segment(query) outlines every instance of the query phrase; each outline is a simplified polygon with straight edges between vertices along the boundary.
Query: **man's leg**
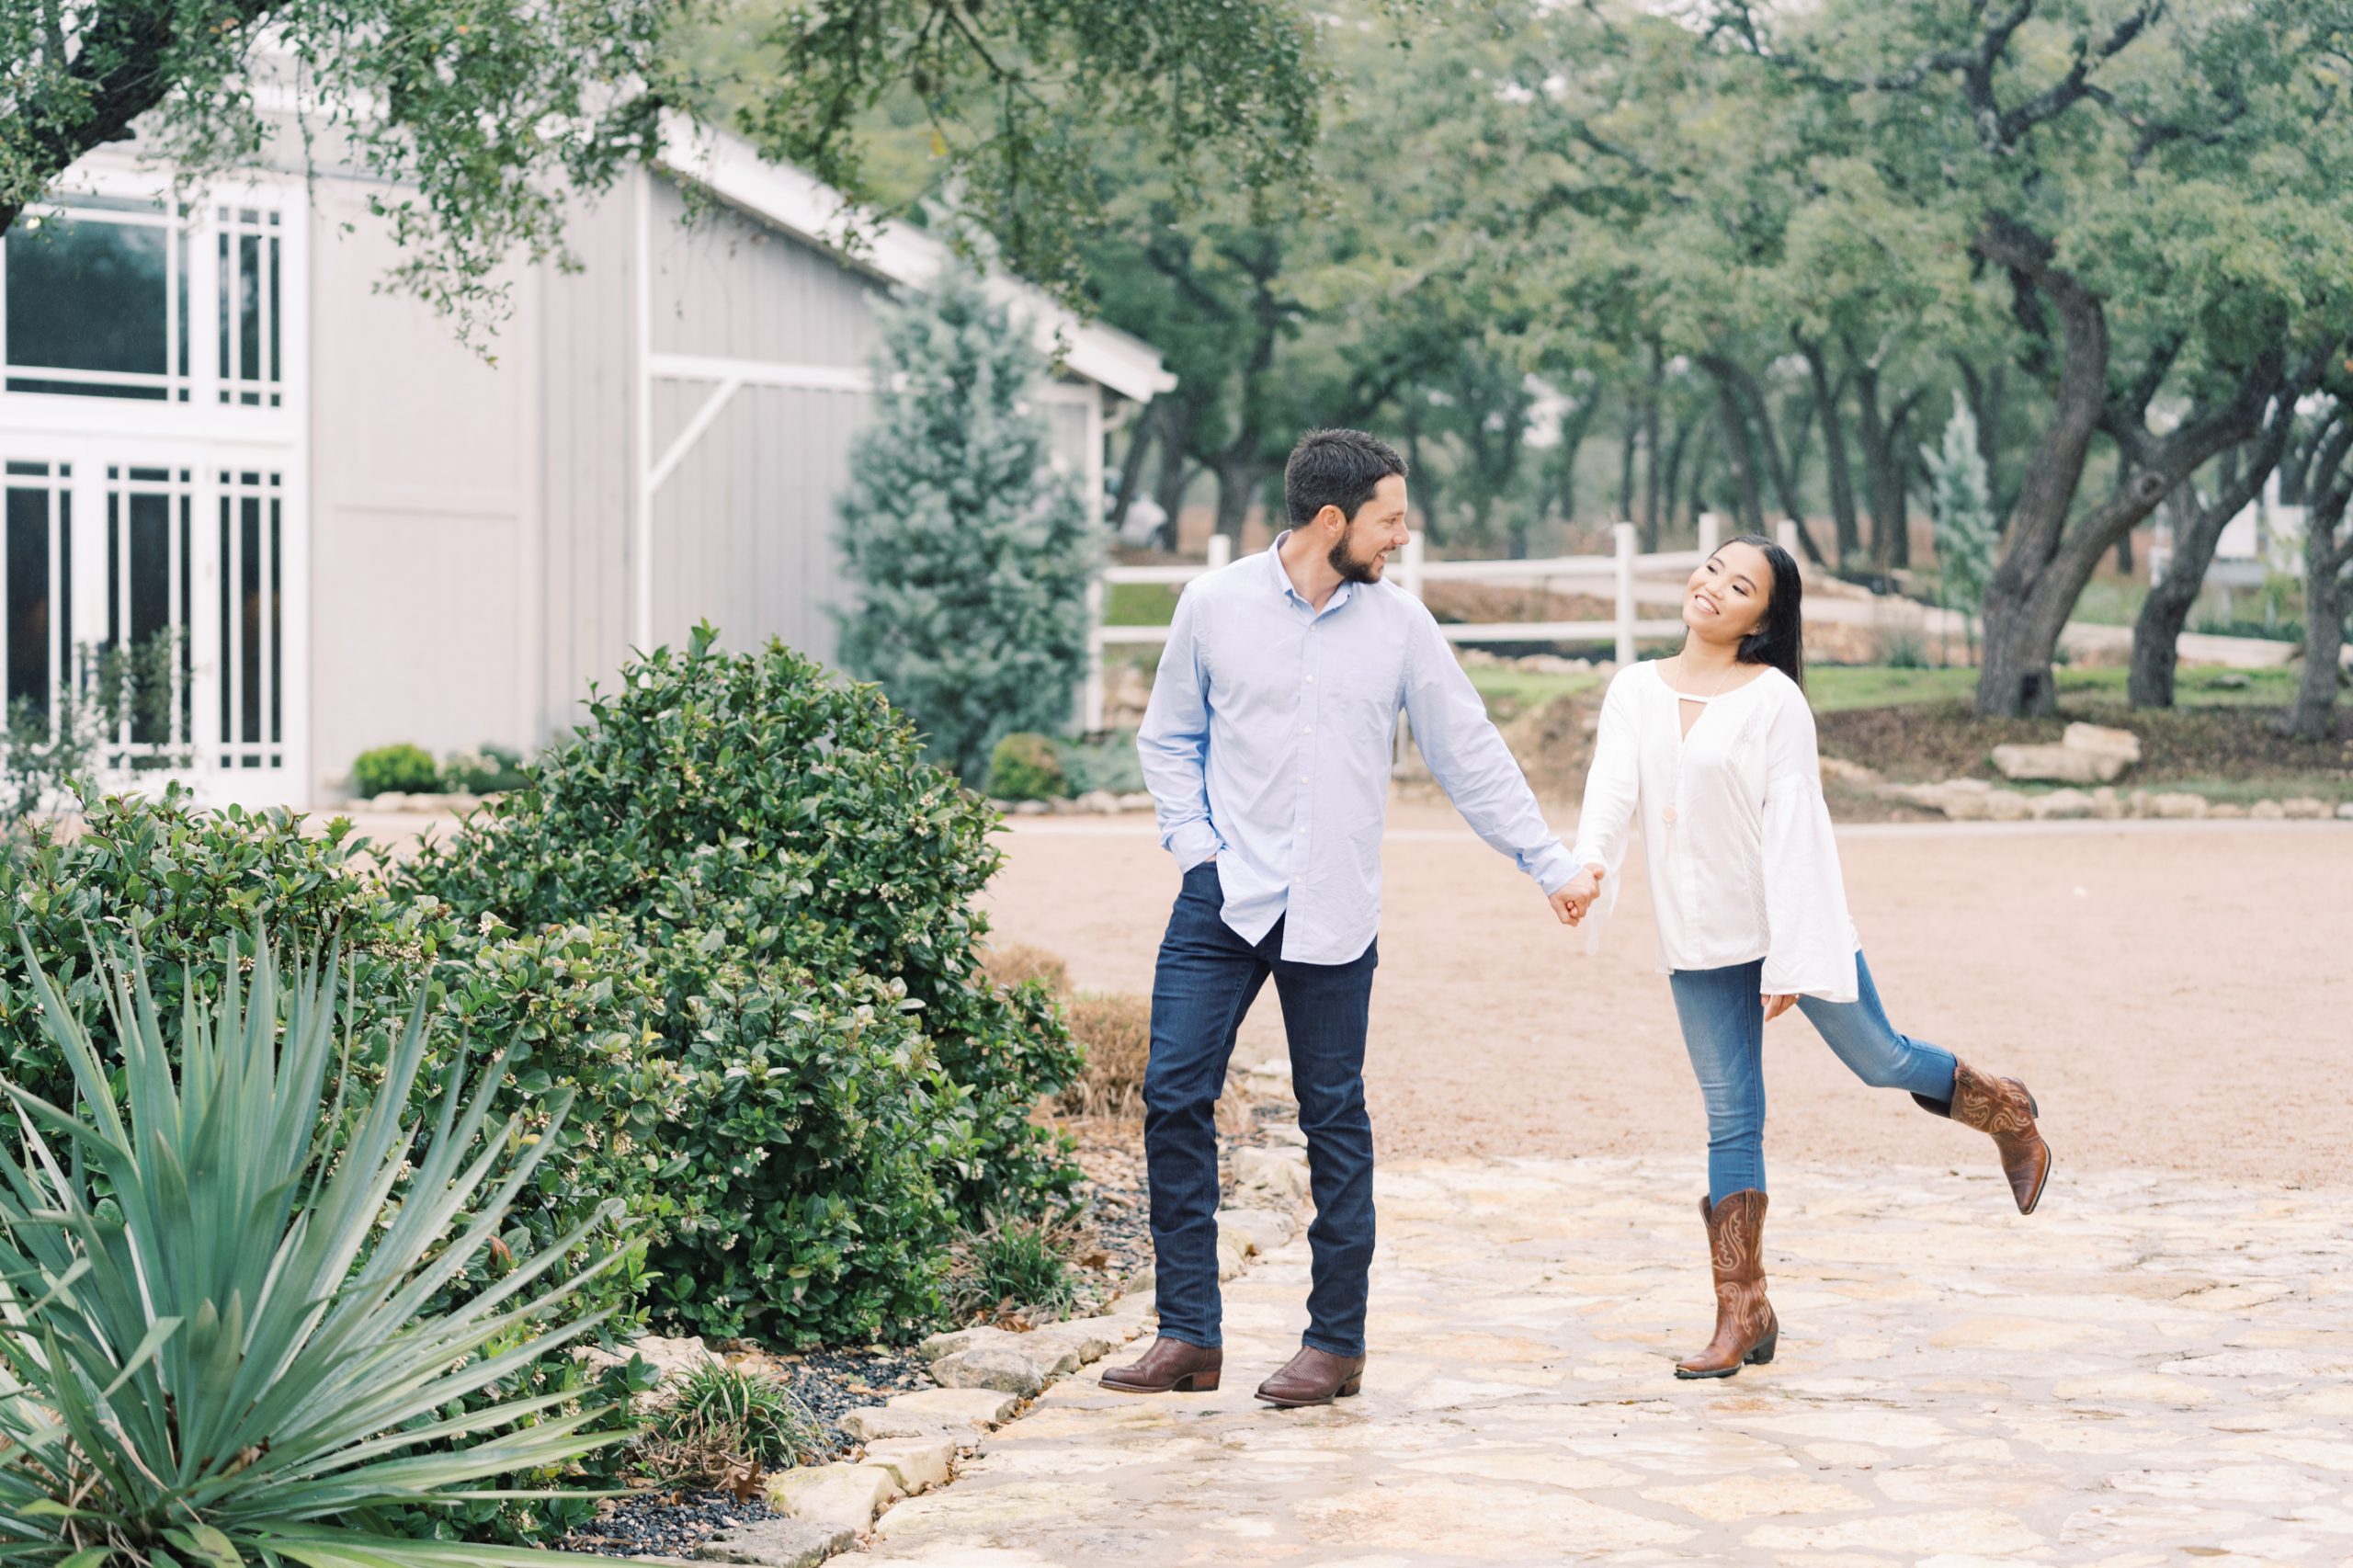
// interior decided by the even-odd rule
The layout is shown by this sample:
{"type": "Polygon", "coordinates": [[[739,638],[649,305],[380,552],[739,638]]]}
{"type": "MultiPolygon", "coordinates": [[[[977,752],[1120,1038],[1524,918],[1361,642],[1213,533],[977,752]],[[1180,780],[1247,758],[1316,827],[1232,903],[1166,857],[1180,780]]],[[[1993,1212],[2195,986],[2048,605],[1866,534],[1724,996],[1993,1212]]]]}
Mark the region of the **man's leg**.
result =
{"type": "Polygon", "coordinates": [[[1222,1345],[1216,1221],[1219,1184],[1214,1114],[1238,1027],[1269,972],[1260,954],[1222,923],[1220,884],[1212,861],[1187,873],[1160,949],[1153,995],[1151,1048],[1143,1088],[1150,1212],[1161,1335],[1207,1348],[1222,1345]]]}
{"type": "Polygon", "coordinates": [[[1364,1356],[1369,1268],[1375,1241],[1374,1150],[1362,1079],[1371,984],[1377,962],[1377,946],[1351,962],[1331,966],[1276,961],[1273,971],[1284,1014],[1302,1130],[1307,1138],[1315,1214],[1309,1230],[1313,1271],[1305,1346],[1347,1359],[1364,1356]]]}

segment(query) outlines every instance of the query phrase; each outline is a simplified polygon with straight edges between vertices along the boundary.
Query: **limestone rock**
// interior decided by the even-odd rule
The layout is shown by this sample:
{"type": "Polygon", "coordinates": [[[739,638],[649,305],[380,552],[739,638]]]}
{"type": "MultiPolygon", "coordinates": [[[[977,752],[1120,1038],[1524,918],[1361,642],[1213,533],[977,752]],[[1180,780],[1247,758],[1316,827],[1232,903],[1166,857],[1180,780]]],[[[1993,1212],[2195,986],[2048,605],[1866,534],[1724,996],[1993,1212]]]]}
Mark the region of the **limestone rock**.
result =
{"type": "Polygon", "coordinates": [[[2021,791],[1996,790],[1984,797],[1984,815],[1987,821],[2027,821],[2032,814],[2029,798],[2021,791]]]}
{"type": "Polygon", "coordinates": [[[930,1371],[944,1390],[991,1390],[1024,1397],[1033,1397],[1044,1388],[1047,1371],[1021,1351],[996,1346],[982,1346],[955,1352],[934,1362],[930,1371]]]}
{"type": "Polygon", "coordinates": [[[1296,1232],[1297,1222],[1292,1214],[1284,1210],[1245,1208],[1231,1208],[1219,1210],[1216,1217],[1222,1236],[1230,1230],[1246,1237],[1254,1253],[1265,1253],[1288,1243],[1296,1232]]]}
{"type": "Polygon", "coordinates": [[[903,1493],[891,1470],[880,1464],[836,1463],[782,1471],[769,1477],[766,1486],[770,1506],[798,1520],[859,1533],[870,1528],[877,1511],[903,1493]]]}
{"type": "Polygon", "coordinates": [[[1112,814],[1120,810],[1118,796],[1108,790],[1096,790],[1084,793],[1077,798],[1076,803],[1077,809],[1083,812],[1099,814],[1112,814]]]}
{"type": "Polygon", "coordinates": [[[2353,821],[2353,801],[2341,802],[2336,806],[2335,814],[2338,819],[2353,821]]]}
{"type": "Polygon", "coordinates": [[[2287,814],[2282,802],[2275,800],[2258,800],[2249,806],[2247,813],[2253,820],[2272,821],[2284,820],[2287,814]]]}
{"type": "Polygon", "coordinates": [[[1302,1152],[1285,1148],[1244,1148],[1234,1151],[1233,1168],[1237,1192],[1267,1199],[1271,1204],[1295,1203],[1308,1193],[1308,1173],[1302,1152]]]}
{"type": "Polygon", "coordinates": [[[2290,820],[2324,820],[2330,816],[2331,810],[2327,803],[2313,797],[2296,797],[2285,800],[2281,803],[2285,816],[2290,820]]]}
{"type": "Polygon", "coordinates": [[[972,1429],[955,1426],[937,1416],[929,1416],[913,1412],[893,1411],[886,1406],[855,1407],[839,1417],[839,1428],[854,1441],[864,1443],[904,1437],[939,1437],[972,1429]]]}
{"type": "Polygon", "coordinates": [[[890,1470],[902,1492],[911,1494],[949,1482],[958,1445],[951,1437],[889,1437],[867,1445],[863,1462],[890,1470]]]}
{"type": "Polygon", "coordinates": [[[2088,819],[2095,814],[2093,799],[2082,790],[2072,789],[2061,789],[2032,799],[2030,808],[2035,820],[2073,820],[2088,819]]]}
{"type": "Polygon", "coordinates": [[[755,1521],[723,1532],[693,1548],[693,1558],[708,1562],[755,1564],[764,1568],[811,1568],[857,1546],[857,1532],[847,1528],[793,1518],[775,1518],[755,1521]]]}
{"type": "Polygon", "coordinates": [[[1061,1376],[1098,1359],[1134,1336],[1139,1330],[1131,1318],[1114,1313],[1043,1325],[1026,1337],[1034,1343],[1027,1354],[1042,1364],[1047,1352],[1053,1354],[1052,1374],[1061,1376]]]}
{"type": "Polygon", "coordinates": [[[2237,802],[2224,801],[2211,804],[2207,814],[2209,819],[2226,820],[2245,819],[2249,814],[2247,807],[2237,802]]]}
{"type": "Polygon", "coordinates": [[[2011,744],[1995,745],[1990,756],[1995,767],[2007,778],[2018,781],[2050,781],[2084,785],[2110,782],[2120,775],[2124,766],[2121,760],[2106,754],[2080,751],[2063,744],[2011,744]]]}
{"type": "Polygon", "coordinates": [[[2094,790],[2091,796],[2094,817],[2102,820],[2116,820],[2125,815],[2125,807],[2114,788],[2104,786],[2094,790]]]}
{"type": "Polygon", "coordinates": [[[1304,1149],[1307,1142],[1305,1132],[1294,1122],[1261,1122],[1257,1130],[1258,1135],[1271,1144],[1304,1149]]]}
{"type": "Polygon", "coordinates": [[[2111,756],[2119,759],[2119,769],[2142,761],[2142,747],[2138,736],[2127,730],[2077,722],[2068,725],[2063,734],[2062,744],[2069,749],[2094,755],[2111,756]]]}
{"type": "Polygon", "coordinates": [[[1876,769],[1841,758],[1824,756],[1819,758],[1820,772],[1824,779],[1859,788],[1866,788],[1878,784],[1881,778],[1876,769]]]}
{"type": "Polygon", "coordinates": [[[886,1409],[933,1418],[936,1424],[984,1429],[1002,1424],[1020,1403],[1020,1397],[995,1390],[938,1388],[895,1395],[887,1402],[886,1409]]]}
{"type": "Polygon", "coordinates": [[[1154,811],[1155,804],[1154,798],[1146,790],[1120,794],[1117,798],[1118,808],[1123,812],[1136,812],[1154,811]]]}
{"type": "Polygon", "coordinates": [[[2201,796],[2181,792],[2170,792],[2154,795],[2150,801],[2150,813],[2160,820],[2195,820],[2203,818],[2207,814],[2208,803],[2201,796]]]}

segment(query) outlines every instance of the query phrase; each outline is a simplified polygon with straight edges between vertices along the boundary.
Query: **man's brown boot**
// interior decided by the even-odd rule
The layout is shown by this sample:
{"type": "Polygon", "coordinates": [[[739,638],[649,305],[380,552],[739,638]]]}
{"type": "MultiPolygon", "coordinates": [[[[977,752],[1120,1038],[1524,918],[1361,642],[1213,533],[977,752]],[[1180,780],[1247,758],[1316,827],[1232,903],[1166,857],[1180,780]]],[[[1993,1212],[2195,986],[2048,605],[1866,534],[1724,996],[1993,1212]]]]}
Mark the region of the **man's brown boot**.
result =
{"type": "Polygon", "coordinates": [[[1701,1213],[1708,1232],[1717,1310],[1713,1336],[1702,1352],[1676,1365],[1675,1375],[1681,1380],[1733,1376],[1745,1364],[1769,1364],[1777,1349],[1779,1323],[1767,1298],[1761,1257],[1761,1231],[1768,1199],[1764,1191],[1745,1190],[1728,1195],[1720,1204],[1701,1199],[1701,1213]]]}
{"type": "Polygon", "coordinates": [[[2036,1209],[2052,1163],[2052,1154],[2035,1124],[2040,1110],[2032,1096],[2018,1080],[1984,1074],[1964,1062],[1956,1062],[1952,1101],[1944,1103],[1916,1094],[1913,1096],[1923,1108],[1992,1136],[2019,1212],[2027,1215],[2036,1209]]]}
{"type": "Polygon", "coordinates": [[[1330,1404],[1337,1398],[1354,1396],[1359,1392],[1366,1357],[1343,1358],[1312,1346],[1302,1346],[1286,1366],[1258,1387],[1255,1397],[1280,1408],[1330,1404]]]}
{"type": "Polygon", "coordinates": [[[1118,1391],[1147,1393],[1214,1392],[1220,1385],[1222,1356],[1222,1348],[1199,1346],[1163,1335],[1157,1338],[1138,1361],[1123,1367],[1107,1369],[1100,1376],[1101,1386],[1118,1391]]]}

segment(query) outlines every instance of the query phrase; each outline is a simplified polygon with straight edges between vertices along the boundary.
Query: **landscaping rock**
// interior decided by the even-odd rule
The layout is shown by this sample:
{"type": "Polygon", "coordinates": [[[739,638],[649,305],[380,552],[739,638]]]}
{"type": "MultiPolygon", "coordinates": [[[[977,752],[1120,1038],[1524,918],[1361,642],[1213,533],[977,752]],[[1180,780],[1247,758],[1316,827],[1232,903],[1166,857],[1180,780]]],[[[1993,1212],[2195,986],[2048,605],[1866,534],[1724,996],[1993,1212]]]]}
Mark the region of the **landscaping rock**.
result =
{"type": "Polygon", "coordinates": [[[982,1431],[1004,1423],[1021,1402],[1018,1396],[998,1391],[939,1388],[896,1395],[884,1407],[895,1412],[931,1419],[937,1426],[967,1426],[982,1431]]]}
{"type": "Polygon", "coordinates": [[[2150,798],[2150,814],[2161,820],[2200,820],[2208,814],[2208,802],[2201,796],[2181,792],[2159,793],[2150,798]]]}
{"type": "Polygon", "coordinates": [[[1271,1200],[1250,1207],[1273,1207],[1295,1203],[1308,1193],[1309,1181],[1303,1151],[1282,1148],[1244,1147],[1233,1152],[1233,1166],[1236,1192],[1271,1200]]]}
{"type": "Polygon", "coordinates": [[[2133,790],[2126,798],[2125,803],[2128,815],[2134,818],[2147,818],[2154,815],[2154,797],[2144,790],[2133,790]]]}
{"type": "Polygon", "coordinates": [[[949,1482],[959,1445],[950,1437],[937,1437],[888,1438],[866,1445],[864,1463],[881,1466],[891,1471],[903,1493],[914,1494],[949,1482]]]}
{"type": "Polygon", "coordinates": [[[837,1463],[780,1471],[768,1478],[766,1488],[770,1506],[800,1521],[855,1532],[870,1529],[877,1511],[903,1493],[892,1471],[880,1464],[837,1463]]]}
{"type": "Polygon", "coordinates": [[[2260,800],[2253,802],[2248,809],[2248,815],[2255,820],[2274,821],[2284,820],[2287,814],[2282,802],[2273,800],[2260,800]]]}
{"type": "Polygon", "coordinates": [[[2212,802],[2207,814],[2210,820],[2234,820],[2246,818],[2249,813],[2245,806],[2237,802],[2212,802]]]}
{"type": "Polygon", "coordinates": [[[857,1546],[857,1531],[848,1528],[794,1518],[759,1520],[725,1532],[693,1548],[693,1557],[700,1562],[758,1565],[762,1568],[811,1568],[857,1546]]]}
{"type": "Polygon", "coordinates": [[[955,1426],[939,1417],[911,1412],[894,1411],[886,1406],[858,1407],[844,1413],[838,1421],[839,1429],[854,1442],[869,1444],[878,1440],[905,1437],[940,1437],[972,1430],[968,1427],[955,1426]]]}
{"type": "Polygon", "coordinates": [[[1028,800],[1011,803],[1010,811],[1013,814],[1027,815],[1034,815],[1046,814],[1051,809],[1044,801],[1028,800]]]}
{"type": "Polygon", "coordinates": [[[2339,802],[2336,810],[2336,816],[2341,820],[2353,821],[2353,801],[2339,802]]]}
{"type": "Polygon", "coordinates": [[[2071,750],[2117,757],[2120,769],[2141,762],[2143,754],[2140,738],[2130,731],[2078,722],[2068,724],[2063,734],[2062,744],[2071,750]]]}
{"type": "Polygon", "coordinates": [[[2030,808],[2035,820],[2071,820],[2088,819],[2094,815],[2094,803],[2090,796],[2083,791],[2071,789],[2061,789],[2032,799],[2030,808]]]}
{"type": "MultiPolygon", "coordinates": [[[[1135,1336],[1139,1329],[1131,1318],[1112,1313],[1043,1325],[1027,1337],[1057,1353],[1052,1371],[1059,1376],[1098,1359],[1135,1336]]],[[[1031,1350],[1032,1359],[1040,1358],[1039,1350],[1031,1350]]]]}
{"type": "Polygon", "coordinates": [[[1983,814],[1987,821],[2028,821],[2032,815],[2030,798],[2021,791],[1996,790],[1984,796],[1983,814]]]}
{"type": "Polygon", "coordinates": [[[957,1351],[932,1363],[933,1377],[947,1390],[991,1390],[1024,1397],[1034,1397],[1044,1386],[1047,1371],[1023,1353],[1009,1348],[984,1346],[957,1351]]]}
{"type": "Polygon", "coordinates": [[[2125,814],[2124,804],[2114,789],[2109,787],[2102,787],[2093,791],[2091,797],[2094,817],[2102,820],[2117,820],[2125,814]]]}
{"type": "Polygon", "coordinates": [[[1306,1133],[1294,1122],[1269,1121],[1259,1123],[1257,1133],[1270,1144],[1304,1149],[1307,1143],[1306,1133]]]}
{"type": "Polygon", "coordinates": [[[1221,1282],[1230,1281],[1241,1274],[1247,1267],[1249,1252],[1246,1243],[1235,1237],[1222,1235],[1217,1244],[1218,1276],[1221,1282]]]}
{"type": "Polygon", "coordinates": [[[1117,797],[1119,808],[1123,812],[1134,812],[1152,811],[1155,809],[1154,798],[1147,791],[1134,791],[1121,794],[1117,797]]]}
{"type": "Polygon", "coordinates": [[[1120,809],[1118,797],[1108,790],[1087,791],[1077,798],[1076,806],[1080,811],[1100,814],[1111,814],[1117,812],[1120,809]]]}
{"type": "Polygon", "coordinates": [[[1866,788],[1879,784],[1881,777],[1876,769],[1841,758],[1824,756],[1819,758],[1820,773],[1825,781],[1836,782],[1859,788],[1866,788]]]}
{"type": "Polygon", "coordinates": [[[1990,756],[1994,766],[2005,778],[2018,781],[2049,781],[2085,785],[2110,782],[2122,771],[2122,763],[2101,754],[2081,751],[2060,744],[2004,744],[1994,747],[1990,756]]]}
{"type": "Polygon", "coordinates": [[[1220,1210],[1216,1216],[1222,1236],[1230,1230],[1247,1237],[1253,1253],[1266,1253],[1289,1242],[1297,1230],[1297,1221],[1290,1211],[1262,1209],[1233,1208],[1220,1210]]]}
{"type": "Polygon", "coordinates": [[[2326,820],[2332,813],[2328,804],[2315,798],[2297,797],[2285,800],[2281,803],[2286,817],[2290,820],[2326,820]]]}

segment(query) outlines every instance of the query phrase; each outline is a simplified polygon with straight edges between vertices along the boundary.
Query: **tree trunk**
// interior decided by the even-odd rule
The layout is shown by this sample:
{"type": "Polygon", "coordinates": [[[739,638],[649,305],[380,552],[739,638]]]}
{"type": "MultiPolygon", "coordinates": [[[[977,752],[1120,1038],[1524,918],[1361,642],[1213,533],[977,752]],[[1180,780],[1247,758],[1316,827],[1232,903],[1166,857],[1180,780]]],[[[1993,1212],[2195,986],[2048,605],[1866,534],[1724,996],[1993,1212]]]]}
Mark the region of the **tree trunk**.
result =
{"type": "Polygon", "coordinates": [[[2303,670],[2285,729],[2293,738],[2316,742],[2331,738],[2334,728],[2345,619],[2353,590],[2345,574],[2353,561],[2353,527],[2347,526],[2348,506],[2353,504],[2353,472],[2340,472],[2353,446],[2353,409],[2339,407],[2336,430],[2330,434],[2311,483],[2328,486],[2311,497],[2305,542],[2306,610],[2303,670]]]}
{"type": "MultiPolygon", "coordinates": [[[[1725,396],[1729,417],[1743,426],[1742,445],[1750,454],[1760,450],[1783,516],[1796,523],[1802,552],[1818,566],[1827,563],[1805,523],[1794,477],[1793,462],[1785,462],[1773,424],[1771,411],[1760,381],[1744,366],[1722,356],[1706,355],[1699,361],[1717,381],[1725,396]],[[1752,446],[1745,436],[1752,417],[1756,439],[1752,446]],[[1742,418],[1743,403],[1750,418],[1742,418]]],[[[1761,506],[1752,504],[1753,531],[1771,537],[1774,530],[1765,528],[1761,506]]],[[[1756,488],[1753,471],[1744,492],[1753,499],[1756,488]]]]}
{"type": "Polygon", "coordinates": [[[1760,535],[1765,533],[1763,509],[1749,437],[1735,392],[1730,381],[1717,376],[1720,426],[1731,472],[1735,483],[1742,531],[1760,535]]]}
{"type": "Polygon", "coordinates": [[[1645,455],[1645,475],[1641,528],[1642,550],[1648,554],[1659,551],[1663,523],[1662,500],[1663,455],[1661,449],[1661,405],[1665,369],[1661,347],[1654,340],[1651,346],[1651,368],[1644,401],[1643,443],[1645,455]]]}
{"type": "Polygon", "coordinates": [[[1854,377],[1857,393],[1858,434],[1862,449],[1867,501],[1872,518],[1871,557],[1874,570],[1881,573],[1909,565],[1908,507],[1904,478],[1905,461],[1899,449],[1904,429],[1922,393],[1918,389],[1904,397],[1892,414],[1882,411],[1879,367],[1850,354],[1855,360],[1854,377]]]}
{"type": "Polygon", "coordinates": [[[1592,392],[1563,415],[1555,450],[1554,470],[1555,491],[1563,522],[1574,525],[1577,518],[1577,459],[1603,401],[1597,391],[1592,392]]]}
{"type": "Polygon", "coordinates": [[[1800,346],[1806,359],[1822,423],[1826,485],[1836,529],[1836,547],[1839,564],[1844,568],[1859,554],[1860,538],[1842,415],[1839,406],[1839,386],[1833,385],[1821,345],[1801,339],[1800,346]]]}
{"type": "Polygon", "coordinates": [[[1669,443],[1665,467],[1663,515],[1666,522],[1674,522],[1677,515],[1690,439],[1701,422],[1698,417],[1680,420],[1669,443]]]}
{"type": "Polygon", "coordinates": [[[1214,531],[1226,536],[1239,555],[1243,543],[1242,536],[1249,509],[1267,478],[1279,469],[1261,460],[1238,456],[1222,456],[1211,465],[1218,484],[1214,531]]]}
{"type": "Polygon", "coordinates": [[[1638,403],[1628,406],[1621,434],[1620,467],[1616,521],[1633,521],[1635,515],[1635,491],[1636,460],[1643,426],[1643,412],[1638,403]]]}
{"type": "Polygon", "coordinates": [[[1121,462],[1118,485],[1112,497],[1106,522],[1106,531],[1116,538],[1140,489],[1145,457],[1152,443],[1157,418],[1153,412],[1155,403],[1138,412],[1131,421],[1130,439],[1121,462]]]}

